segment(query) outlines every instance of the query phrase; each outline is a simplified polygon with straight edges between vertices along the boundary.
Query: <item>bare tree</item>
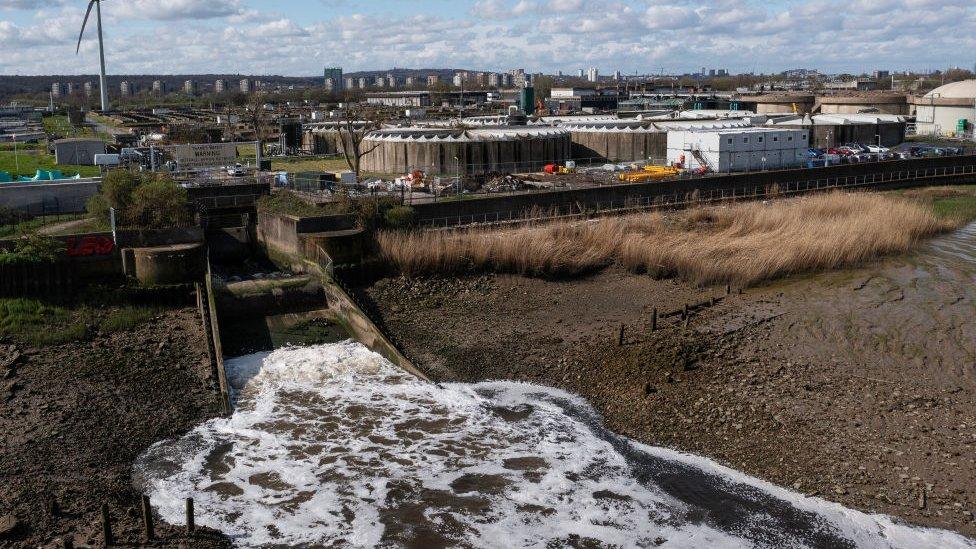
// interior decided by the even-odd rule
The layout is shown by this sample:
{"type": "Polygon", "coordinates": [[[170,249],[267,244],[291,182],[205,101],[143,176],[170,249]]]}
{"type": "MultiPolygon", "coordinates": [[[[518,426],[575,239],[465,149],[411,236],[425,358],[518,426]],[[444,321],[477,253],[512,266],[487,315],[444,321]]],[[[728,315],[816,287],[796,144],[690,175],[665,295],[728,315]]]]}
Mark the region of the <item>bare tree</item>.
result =
{"type": "Polygon", "coordinates": [[[358,182],[360,175],[360,168],[362,158],[377,148],[379,143],[363,148],[363,142],[367,135],[381,126],[381,118],[376,112],[368,112],[360,107],[346,111],[339,123],[339,135],[341,142],[341,149],[347,164],[356,177],[358,182]]]}

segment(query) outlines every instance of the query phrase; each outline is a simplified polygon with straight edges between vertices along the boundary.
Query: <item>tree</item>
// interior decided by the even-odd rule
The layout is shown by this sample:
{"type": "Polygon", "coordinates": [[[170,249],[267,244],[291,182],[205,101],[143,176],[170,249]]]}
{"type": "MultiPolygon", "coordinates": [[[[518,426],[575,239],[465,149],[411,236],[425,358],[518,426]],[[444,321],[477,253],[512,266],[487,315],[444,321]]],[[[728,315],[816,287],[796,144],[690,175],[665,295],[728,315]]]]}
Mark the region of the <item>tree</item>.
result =
{"type": "Polygon", "coordinates": [[[360,175],[360,168],[362,158],[377,148],[379,144],[363,149],[363,141],[367,135],[380,127],[380,120],[376,114],[360,108],[347,109],[339,124],[339,132],[344,158],[351,171],[354,172],[358,182],[360,175]]]}

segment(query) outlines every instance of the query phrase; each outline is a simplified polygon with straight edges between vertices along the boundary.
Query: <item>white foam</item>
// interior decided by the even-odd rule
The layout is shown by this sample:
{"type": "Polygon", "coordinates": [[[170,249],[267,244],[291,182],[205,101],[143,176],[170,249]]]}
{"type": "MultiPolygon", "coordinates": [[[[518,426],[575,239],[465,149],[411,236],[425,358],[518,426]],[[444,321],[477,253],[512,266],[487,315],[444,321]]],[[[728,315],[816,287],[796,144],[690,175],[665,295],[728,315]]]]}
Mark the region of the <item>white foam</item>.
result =
{"type": "MultiPolygon", "coordinates": [[[[437,532],[441,543],[488,547],[542,547],[580,537],[619,547],[641,547],[658,543],[672,547],[750,547],[756,542],[694,519],[696,509],[634,476],[633,464],[610,439],[592,428],[592,412],[582,399],[555,389],[515,383],[451,384],[440,387],[415,380],[355,342],[301,348],[289,348],[226,361],[237,405],[232,417],[210,420],[179,440],[156,445],[139,461],[137,475],[165,521],[181,525],[183,498],[194,497],[199,524],[225,531],[241,546],[338,544],[355,547],[422,543],[424,527],[437,532]],[[506,459],[544,459],[544,468],[520,470],[506,459]],[[566,404],[582,413],[567,413],[566,404]],[[480,474],[495,481],[474,480],[480,474]]],[[[822,500],[800,496],[697,457],[628,442],[643,455],[682,463],[774,495],[798,508],[822,515],[829,527],[862,547],[974,547],[957,534],[898,525],[886,517],[865,515],[822,500]]],[[[768,517],[758,512],[748,520],[763,524],[768,517]]]]}

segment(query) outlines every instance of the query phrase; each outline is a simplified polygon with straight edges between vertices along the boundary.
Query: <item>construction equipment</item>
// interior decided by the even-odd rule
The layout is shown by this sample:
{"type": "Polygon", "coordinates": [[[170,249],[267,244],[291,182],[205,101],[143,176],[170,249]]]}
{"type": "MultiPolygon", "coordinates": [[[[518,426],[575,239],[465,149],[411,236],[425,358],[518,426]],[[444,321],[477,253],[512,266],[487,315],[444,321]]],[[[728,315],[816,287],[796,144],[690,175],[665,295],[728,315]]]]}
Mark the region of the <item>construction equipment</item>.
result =
{"type": "Polygon", "coordinates": [[[623,172],[618,176],[620,181],[632,183],[666,179],[678,176],[680,171],[677,167],[649,165],[644,167],[639,171],[635,171],[623,172]]]}

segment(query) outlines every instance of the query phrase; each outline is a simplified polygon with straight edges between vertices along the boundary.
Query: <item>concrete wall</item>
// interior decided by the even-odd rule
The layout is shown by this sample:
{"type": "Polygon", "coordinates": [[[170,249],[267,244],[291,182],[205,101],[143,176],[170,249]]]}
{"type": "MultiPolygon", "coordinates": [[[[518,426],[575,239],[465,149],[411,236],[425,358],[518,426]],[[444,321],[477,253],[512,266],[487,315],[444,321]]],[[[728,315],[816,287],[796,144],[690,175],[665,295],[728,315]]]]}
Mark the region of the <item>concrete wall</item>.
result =
{"type": "Polygon", "coordinates": [[[362,171],[387,174],[404,174],[417,169],[433,174],[455,174],[459,170],[465,174],[480,174],[494,172],[539,171],[547,163],[561,163],[571,158],[572,148],[570,135],[519,138],[511,140],[485,140],[457,141],[433,139],[363,141],[363,150],[372,150],[362,158],[361,167],[362,171]]]}
{"type": "Polygon", "coordinates": [[[351,231],[355,228],[356,222],[355,217],[350,215],[329,215],[314,217],[299,217],[281,214],[275,214],[260,212],[258,216],[257,229],[257,239],[266,249],[270,247],[275,251],[294,256],[302,256],[306,251],[305,236],[326,233],[351,231]]]}
{"type": "Polygon", "coordinates": [[[67,180],[52,182],[0,183],[0,205],[24,211],[34,215],[47,214],[78,213],[84,212],[86,203],[91,197],[99,193],[102,178],[89,178],[91,179],[67,180]]]}
{"type": "Polygon", "coordinates": [[[600,132],[572,132],[573,154],[573,159],[593,159],[612,162],[622,162],[651,159],[664,159],[667,155],[667,132],[600,132]]]}

